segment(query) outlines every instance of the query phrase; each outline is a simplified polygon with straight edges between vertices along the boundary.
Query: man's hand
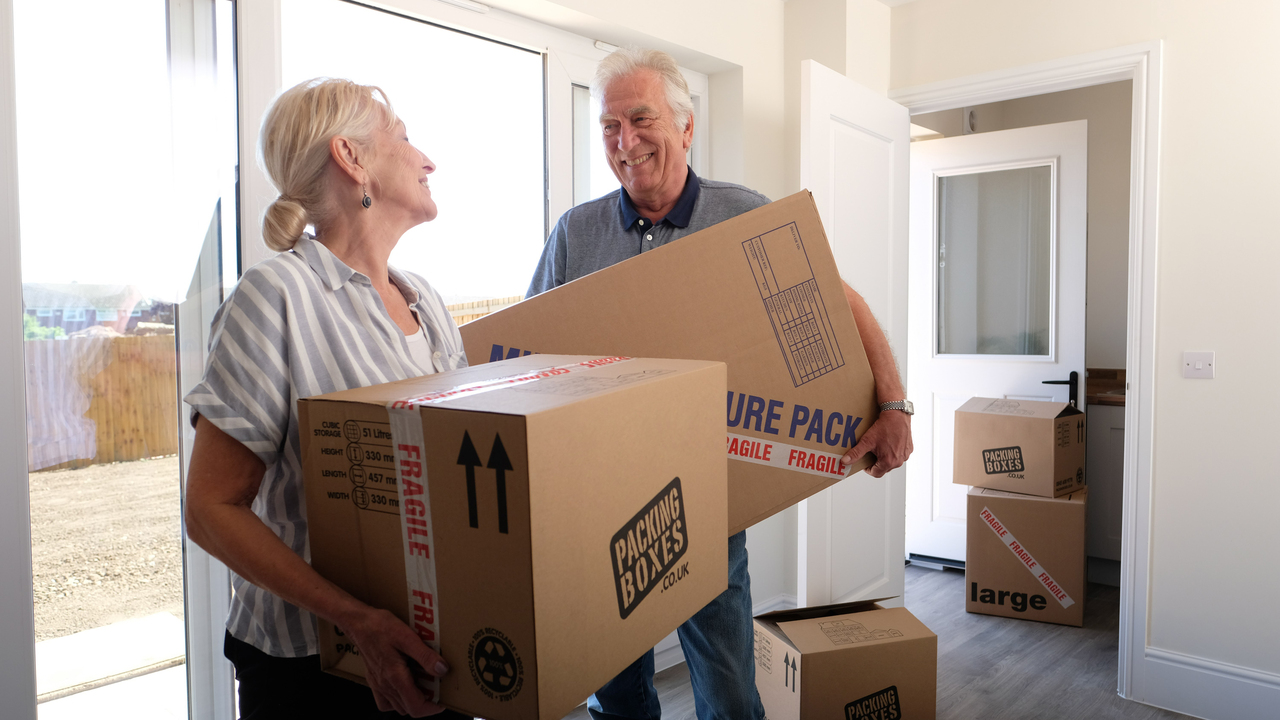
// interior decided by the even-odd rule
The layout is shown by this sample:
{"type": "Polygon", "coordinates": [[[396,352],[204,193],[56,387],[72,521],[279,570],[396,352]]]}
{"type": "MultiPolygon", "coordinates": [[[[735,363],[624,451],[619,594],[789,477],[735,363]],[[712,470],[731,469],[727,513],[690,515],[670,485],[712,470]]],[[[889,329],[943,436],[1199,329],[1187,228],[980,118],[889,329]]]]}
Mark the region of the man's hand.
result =
{"type": "Polygon", "coordinates": [[[354,641],[366,666],[368,682],[380,711],[394,711],[414,718],[441,713],[445,708],[428,700],[421,689],[416,686],[408,662],[415,662],[429,674],[439,678],[450,670],[441,657],[422,642],[412,630],[387,610],[372,610],[358,622],[342,628],[354,641]]]}
{"type": "Polygon", "coordinates": [[[878,419],[843,457],[842,461],[845,466],[855,463],[863,456],[869,453],[874,455],[876,462],[865,470],[868,475],[877,478],[902,465],[912,453],[913,447],[910,429],[911,416],[897,410],[886,410],[881,412],[878,419]]]}

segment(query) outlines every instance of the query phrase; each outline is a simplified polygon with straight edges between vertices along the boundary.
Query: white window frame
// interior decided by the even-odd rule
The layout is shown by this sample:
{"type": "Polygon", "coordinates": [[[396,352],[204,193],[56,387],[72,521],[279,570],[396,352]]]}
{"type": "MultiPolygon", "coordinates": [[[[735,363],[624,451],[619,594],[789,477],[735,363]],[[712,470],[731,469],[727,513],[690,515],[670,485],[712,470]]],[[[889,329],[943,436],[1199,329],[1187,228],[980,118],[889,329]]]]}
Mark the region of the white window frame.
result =
{"type": "Polygon", "coordinates": [[[4,699],[5,716],[32,720],[36,718],[36,692],[29,491],[26,461],[27,432],[22,319],[22,291],[18,179],[15,64],[13,10],[11,0],[0,0],[0,374],[0,406],[11,410],[0,415],[0,473],[0,607],[6,609],[0,615],[0,663],[6,668],[0,674],[0,698],[4,699]]]}

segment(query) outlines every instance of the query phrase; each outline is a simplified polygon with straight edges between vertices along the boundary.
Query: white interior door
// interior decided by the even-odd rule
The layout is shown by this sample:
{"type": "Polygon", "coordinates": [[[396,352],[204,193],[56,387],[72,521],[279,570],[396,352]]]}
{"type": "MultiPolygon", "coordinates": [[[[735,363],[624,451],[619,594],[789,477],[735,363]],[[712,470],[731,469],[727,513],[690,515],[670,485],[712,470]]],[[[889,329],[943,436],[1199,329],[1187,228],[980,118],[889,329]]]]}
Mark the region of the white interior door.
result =
{"type": "MultiPolygon", "coordinates": [[[[809,59],[802,63],[801,98],[801,184],[813,193],[842,277],[864,297],[886,331],[895,352],[902,353],[907,341],[907,179],[909,156],[909,117],[906,109],[809,59]]],[[[800,503],[798,522],[797,597],[800,606],[903,595],[904,587],[904,474],[900,468],[877,480],[861,472],[800,503]]]]}
{"type": "Polygon", "coordinates": [[[1042,383],[1067,379],[1072,371],[1078,373],[1080,398],[1084,394],[1086,249],[1087,121],[1072,122],[918,142],[911,147],[911,199],[908,393],[916,408],[913,457],[907,468],[907,549],[912,555],[965,560],[965,496],[969,487],[952,484],[954,410],[972,396],[1067,401],[1068,386],[1042,383]]]}

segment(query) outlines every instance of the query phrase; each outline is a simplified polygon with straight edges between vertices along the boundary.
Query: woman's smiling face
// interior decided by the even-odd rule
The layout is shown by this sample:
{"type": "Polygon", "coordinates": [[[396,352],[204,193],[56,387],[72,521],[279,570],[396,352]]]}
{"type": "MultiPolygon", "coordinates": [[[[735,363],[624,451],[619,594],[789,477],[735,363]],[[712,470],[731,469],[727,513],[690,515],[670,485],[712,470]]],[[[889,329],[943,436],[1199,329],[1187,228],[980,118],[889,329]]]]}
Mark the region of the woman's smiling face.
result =
{"type": "Polygon", "coordinates": [[[374,160],[369,169],[371,186],[367,190],[380,210],[399,210],[405,212],[415,225],[435,219],[438,209],[432,196],[428,176],[436,169],[430,159],[410,142],[403,121],[398,121],[390,130],[378,129],[374,136],[374,160]]]}

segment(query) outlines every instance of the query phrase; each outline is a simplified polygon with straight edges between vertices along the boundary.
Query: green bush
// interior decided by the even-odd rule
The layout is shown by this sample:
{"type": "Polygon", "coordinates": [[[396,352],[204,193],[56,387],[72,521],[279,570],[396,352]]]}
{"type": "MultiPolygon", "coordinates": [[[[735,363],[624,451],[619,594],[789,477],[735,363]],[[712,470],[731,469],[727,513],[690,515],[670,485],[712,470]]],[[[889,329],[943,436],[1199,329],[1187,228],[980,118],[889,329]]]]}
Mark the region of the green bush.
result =
{"type": "Polygon", "coordinates": [[[34,316],[24,313],[24,340],[33,340],[54,339],[66,336],[63,327],[43,327],[34,316]]]}

